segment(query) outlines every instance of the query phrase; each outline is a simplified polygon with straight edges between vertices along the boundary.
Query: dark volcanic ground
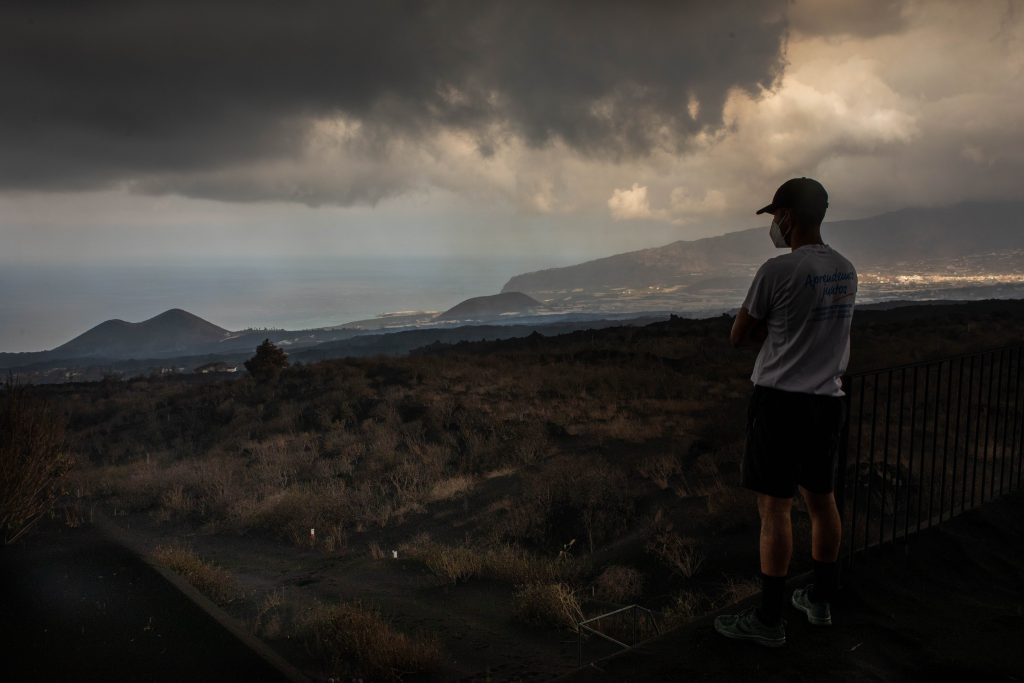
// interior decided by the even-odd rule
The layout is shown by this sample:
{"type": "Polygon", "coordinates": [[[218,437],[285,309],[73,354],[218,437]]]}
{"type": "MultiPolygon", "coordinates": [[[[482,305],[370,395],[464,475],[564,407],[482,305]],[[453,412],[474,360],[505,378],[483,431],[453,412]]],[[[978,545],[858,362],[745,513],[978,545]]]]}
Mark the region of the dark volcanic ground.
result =
{"type": "MultiPolygon", "coordinates": [[[[706,681],[863,681],[934,680],[1009,681],[1024,678],[1024,493],[1018,492],[912,538],[909,547],[875,549],[845,574],[842,595],[833,609],[833,627],[812,627],[793,609],[787,611],[788,646],[775,650],[724,639],[713,631],[711,615],[626,654],[574,674],[572,680],[629,681],[693,680],[706,681]]],[[[74,680],[79,681],[282,681],[280,674],[246,648],[148,566],[92,529],[64,529],[53,525],[0,552],[2,668],[4,681],[74,680]]]]}
{"type": "Polygon", "coordinates": [[[205,681],[283,681],[287,680],[171,585],[161,575],[130,552],[106,539],[94,528],[68,529],[51,522],[25,537],[18,545],[0,548],[0,641],[3,654],[0,679],[12,683],[23,681],[152,681],[156,682],[205,681]]]}
{"type": "MultiPolygon", "coordinates": [[[[1018,492],[911,538],[910,545],[875,549],[866,557],[858,557],[853,570],[845,574],[842,596],[833,607],[832,627],[812,627],[798,610],[787,606],[787,646],[775,649],[723,638],[712,629],[712,614],[631,652],[568,677],[573,681],[643,682],[648,681],[1024,681],[1024,493],[1018,492]]],[[[722,611],[729,614],[751,603],[746,602],[722,611]]]]}

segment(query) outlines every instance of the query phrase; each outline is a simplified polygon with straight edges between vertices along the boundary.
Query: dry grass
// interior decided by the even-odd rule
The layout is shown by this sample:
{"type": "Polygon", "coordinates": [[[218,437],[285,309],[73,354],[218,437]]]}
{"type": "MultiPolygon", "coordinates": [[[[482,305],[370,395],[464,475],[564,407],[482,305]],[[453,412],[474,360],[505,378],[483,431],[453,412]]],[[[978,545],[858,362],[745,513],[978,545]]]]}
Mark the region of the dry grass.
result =
{"type": "Polygon", "coordinates": [[[167,485],[162,468],[155,458],[146,458],[122,464],[77,468],[70,476],[72,484],[94,499],[106,499],[116,509],[128,511],[142,511],[150,509],[158,502],[167,485]]]}
{"type": "Polygon", "coordinates": [[[366,676],[373,680],[396,681],[406,674],[429,671],[437,667],[441,658],[441,645],[436,636],[424,634],[413,636],[398,631],[386,621],[379,612],[356,603],[343,603],[330,606],[318,605],[305,615],[301,625],[301,631],[312,652],[323,660],[333,676],[366,676]]]}
{"type": "Polygon", "coordinates": [[[482,473],[485,479],[491,479],[505,477],[515,474],[519,468],[507,466],[482,473]]]}
{"type": "Polygon", "coordinates": [[[281,637],[283,632],[282,612],[285,603],[281,590],[274,590],[263,596],[258,603],[256,614],[251,623],[251,629],[253,633],[263,638],[273,640],[281,637]]]}
{"type": "Polygon", "coordinates": [[[234,578],[225,570],[202,560],[192,549],[179,545],[163,546],[156,547],[152,552],[152,558],[158,563],[179,574],[198,590],[215,602],[222,605],[230,603],[239,598],[241,592],[234,578]]]}
{"type": "Polygon", "coordinates": [[[644,582],[644,575],[632,568],[619,565],[610,565],[594,580],[593,587],[595,597],[612,602],[623,603],[634,600],[642,594],[644,582]]]}
{"type": "MultiPolygon", "coordinates": [[[[580,430],[592,435],[629,443],[643,443],[649,438],[652,428],[650,416],[640,417],[617,412],[613,417],[603,420],[590,422],[579,426],[580,430]]],[[[658,424],[656,428],[661,428],[658,424]]]]}
{"type": "Polygon", "coordinates": [[[668,453],[644,457],[637,465],[636,470],[638,474],[654,483],[658,488],[664,490],[668,488],[670,479],[674,476],[681,474],[682,469],[678,458],[668,453]]]}
{"type": "Polygon", "coordinates": [[[721,585],[721,592],[718,598],[715,602],[716,607],[726,606],[739,602],[760,592],[761,588],[758,579],[742,578],[727,576],[721,585]]]}
{"type": "Polygon", "coordinates": [[[571,556],[562,556],[555,558],[541,556],[520,547],[511,545],[500,545],[491,547],[473,546],[453,546],[432,542],[426,535],[422,534],[398,547],[401,555],[421,561],[435,574],[454,583],[465,581],[472,578],[488,578],[515,584],[558,581],[567,580],[579,576],[585,568],[584,564],[571,556]]]}
{"type": "Polygon", "coordinates": [[[474,477],[463,475],[457,475],[440,480],[433,485],[427,495],[428,502],[435,502],[452,499],[458,495],[464,494],[471,490],[475,483],[474,477]]]}
{"type": "Polygon", "coordinates": [[[564,553],[556,557],[541,556],[520,547],[511,545],[503,545],[486,549],[483,554],[483,572],[485,576],[515,584],[560,581],[575,579],[587,569],[587,563],[564,553]]]}
{"type": "Polygon", "coordinates": [[[657,557],[674,573],[688,579],[694,577],[699,571],[704,562],[705,556],[704,552],[699,548],[697,539],[680,537],[677,533],[667,530],[663,530],[653,535],[647,544],[647,550],[657,557]]]}
{"type": "Polygon", "coordinates": [[[530,623],[571,628],[575,632],[578,628],[578,624],[584,617],[578,598],[570,586],[564,583],[546,583],[534,582],[523,585],[516,591],[513,601],[513,613],[517,618],[530,623]]]}
{"type": "Polygon", "coordinates": [[[734,496],[734,491],[723,491],[726,487],[719,465],[719,460],[723,462],[733,461],[742,456],[742,442],[732,441],[712,454],[706,453],[698,456],[686,472],[679,471],[671,486],[676,494],[681,497],[694,496],[707,496],[709,511],[715,512],[714,505],[726,499],[722,496],[734,496]]]}
{"type": "Polygon", "coordinates": [[[183,518],[194,513],[198,507],[198,503],[192,493],[179,483],[173,485],[159,494],[159,503],[160,507],[154,514],[154,518],[160,521],[166,521],[175,518],[183,518]]]}
{"type": "Polygon", "coordinates": [[[671,627],[682,625],[689,622],[705,613],[707,602],[703,595],[694,591],[683,591],[676,596],[664,611],[666,622],[671,627]]]}
{"type": "Polygon", "coordinates": [[[67,502],[60,506],[60,514],[65,525],[70,528],[77,528],[85,524],[93,524],[95,508],[91,505],[87,505],[82,499],[76,499],[67,502]]]}
{"type": "Polygon", "coordinates": [[[449,580],[454,584],[480,575],[483,565],[481,554],[472,548],[436,545],[423,556],[423,561],[432,572],[449,580]]]}
{"type": "Polygon", "coordinates": [[[348,549],[348,536],[342,524],[335,524],[324,528],[316,530],[316,546],[326,553],[331,554],[344,554],[348,549]]]}

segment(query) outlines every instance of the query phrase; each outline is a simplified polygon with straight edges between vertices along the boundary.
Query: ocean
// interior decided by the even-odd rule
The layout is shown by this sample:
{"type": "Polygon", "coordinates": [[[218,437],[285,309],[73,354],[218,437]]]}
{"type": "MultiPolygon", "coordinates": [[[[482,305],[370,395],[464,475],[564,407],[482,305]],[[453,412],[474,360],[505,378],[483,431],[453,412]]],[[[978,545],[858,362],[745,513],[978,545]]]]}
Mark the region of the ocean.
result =
{"type": "Polygon", "coordinates": [[[104,266],[0,264],[0,351],[36,351],[54,348],[101,322],[115,318],[137,323],[171,308],[181,308],[229,330],[266,327],[301,329],[329,326],[403,310],[445,310],[467,298],[497,293],[512,275],[567,264],[538,258],[386,258],[374,257],[326,261],[168,264],[152,266],[126,265],[104,266]]]}

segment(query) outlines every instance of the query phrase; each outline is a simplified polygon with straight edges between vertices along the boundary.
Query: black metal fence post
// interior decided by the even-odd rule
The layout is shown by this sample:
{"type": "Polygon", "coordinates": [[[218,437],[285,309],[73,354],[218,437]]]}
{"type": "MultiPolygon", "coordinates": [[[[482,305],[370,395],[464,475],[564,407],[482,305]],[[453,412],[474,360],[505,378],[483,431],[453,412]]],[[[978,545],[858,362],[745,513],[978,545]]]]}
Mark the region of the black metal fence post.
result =
{"type": "MultiPolygon", "coordinates": [[[[905,508],[904,531],[904,540],[909,539],[909,529],[911,509],[911,502],[910,495],[912,490],[914,455],[914,441],[916,422],[917,394],[918,380],[918,366],[913,366],[912,382],[910,428],[908,450],[907,497],[905,508]]],[[[919,500],[921,495],[919,486],[917,495],[919,500]]]]}
{"type": "Polygon", "coordinates": [[[1024,467],[1024,450],[1021,446],[1024,439],[1024,404],[1021,400],[1021,364],[1024,353],[1024,347],[1017,347],[1017,378],[1014,393],[1014,413],[1015,417],[1014,424],[1013,458],[1017,465],[1017,479],[1011,474],[1010,479],[1016,489],[1021,487],[1021,471],[1024,467]]]}
{"type": "MultiPolygon", "coordinates": [[[[965,423],[964,450],[962,480],[961,510],[967,509],[967,499],[966,495],[968,484],[968,467],[969,463],[968,452],[970,442],[971,430],[972,401],[971,396],[973,387],[975,363],[975,357],[971,355],[968,373],[967,404],[965,423]]],[[[972,485],[972,500],[973,498],[973,482],[972,485]]]]}
{"type": "Polygon", "coordinates": [[[902,464],[902,451],[906,388],[906,367],[900,369],[899,415],[897,429],[897,438],[895,460],[895,468],[896,474],[894,482],[893,501],[894,501],[892,519],[891,538],[894,543],[897,537],[897,527],[899,516],[900,489],[908,489],[904,484],[901,468],[902,464]]]}
{"type": "Polygon", "coordinates": [[[893,373],[891,368],[887,374],[885,405],[885,419],[883,439],[882,461],[880,491],[880,500],[878,544],[884,544],[885,514],[887,501],[886,496],[886,486],[889,475],[888,459],[890,426],[891,422],[891,412],[893,389],[893,373]]]}
{"type": "MultiPolygon", "coordinates": [[[[977,473],[980,450],[982,428],[980,424],[976,424],[972,474],[971,506],[974,507],[976,503],[977,485],[977,473]]],[[[981,409],[985,372],[985,367],[983,357],[979,355],[979,376],[977,400],[978,419],[980,419],[982,408],[981,409]]]]}
{"type": "Polygon", "coordinates": [[[918,505],[916,527],[917,532],[921,532],[921,526],[924,496],[924,463],[926,455],[928,411],[928,397],[931,395],[929,390],[931,373],[930,366],[925,366],[925,376],[923,404],[922,407],[922,432],[921,455],[922,464],[921,471],[921,484],[919,488],[918,505]]]}
{"type": "MultiPolygon", "coordinates": [[[[843,420],[840,437],[837,459],[837,471],[834,486],[837,508],[840,519],[840,529],[843,530],[843,522],[846,518],[845,506],[846,500],[846,490],[848,485],[847,468],[850,432],[849,427],[852,417],[850,412],[852,387],[850,378],[845,376],[841,379],[844,395],[842,400],[843,406],[843,420]]],[[[840,540],[840,554],[842,549],[844,539],[840,540]]],[[[842,566],[841,560],[836,569],[842,566]]]]}

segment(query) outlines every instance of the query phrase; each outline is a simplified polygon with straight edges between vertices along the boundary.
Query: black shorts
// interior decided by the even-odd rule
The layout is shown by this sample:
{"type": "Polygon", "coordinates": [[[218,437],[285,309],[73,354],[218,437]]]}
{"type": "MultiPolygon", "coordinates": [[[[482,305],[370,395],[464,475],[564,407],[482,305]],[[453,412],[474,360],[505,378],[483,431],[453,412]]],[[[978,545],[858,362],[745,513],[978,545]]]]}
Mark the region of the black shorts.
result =
{"type": "Polygon", "coordinates": [[[833,491],[839,443],[845,416],[844,398],[789,392],[755,385],[748,409],[746,450],[741,466],[742,485],[754,491],[782,498],[792,498],[797,492],[798,484],[811,492],[825,494],[833,491]]]}

